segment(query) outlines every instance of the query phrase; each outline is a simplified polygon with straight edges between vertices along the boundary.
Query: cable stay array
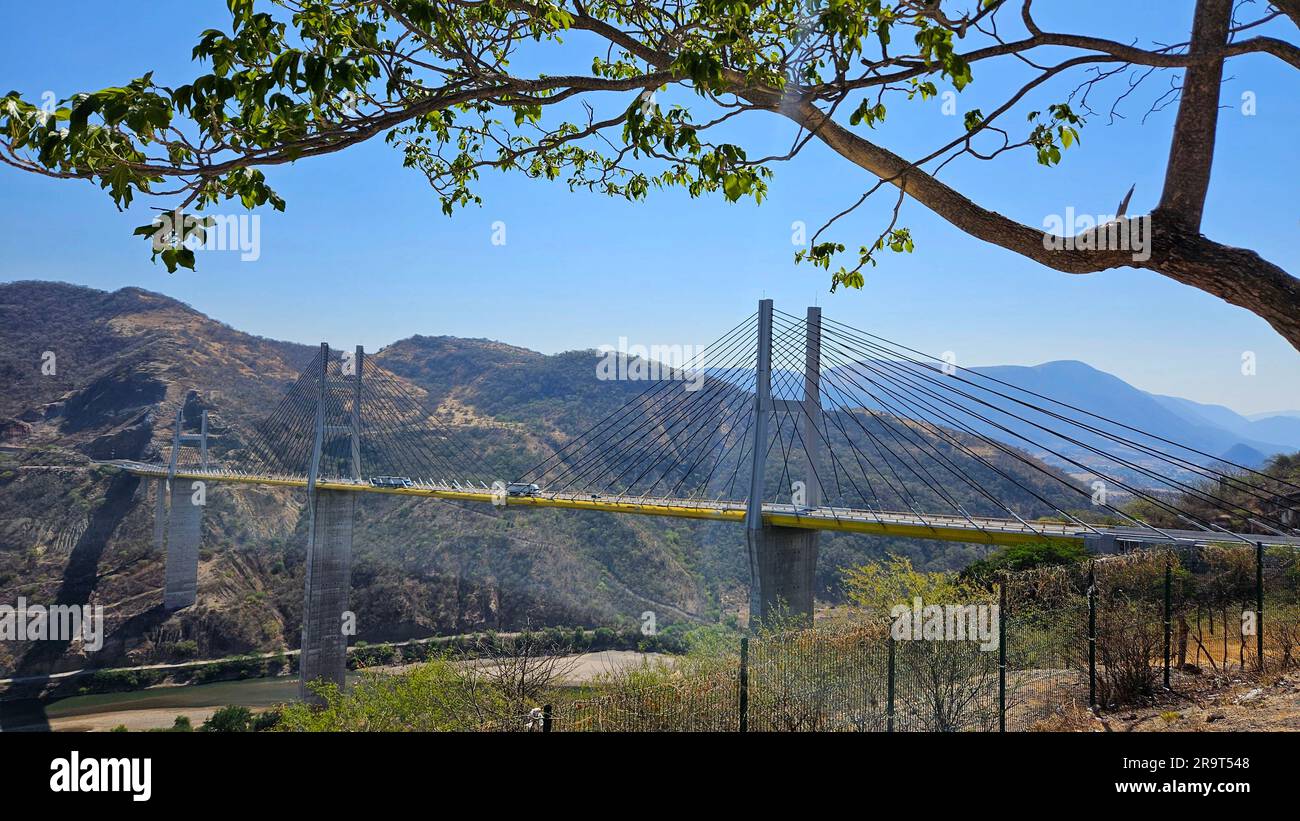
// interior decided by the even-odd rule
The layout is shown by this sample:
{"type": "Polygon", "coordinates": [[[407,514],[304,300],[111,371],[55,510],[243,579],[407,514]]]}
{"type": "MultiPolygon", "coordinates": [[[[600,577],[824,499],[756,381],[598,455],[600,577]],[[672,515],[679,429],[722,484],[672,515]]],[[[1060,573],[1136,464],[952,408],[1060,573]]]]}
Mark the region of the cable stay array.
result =
{"type": "Polygon", "coordinates": [[[520,481],[535,484],[545,497],[694,502],[741,509],[747,502],[750,467],[757,447],[763,463],[763,509],[832,520],[868,518],[885,525],[905,520],[929,526],[958,524],[975,533],[1012,523],[1029,532],[1058,532],[1063,524],[1084,535],[1178,542],[1194,531],[1227,541],[1250,541],[1250,534],[1291,540],[1300,534],[1285,513],[1300,486],[1141,429],[1130,420],[1116,420],[817,315],[814,340],[808,318],[772,312],[769,421],[761,444],[753,437],[758,361],[756,315],[751,316],[683,365],[695,379],[671,371],[530,470],[520,481]],[[809,401],[810,380],[815,380],[817,395],[809,401]]]}
{"type": "MultiPolygon", "coordinates": [[[[461,433],[439,420],[418,390],[359,352],[345,352],[322,346],[268,416],[256,423],[247,445],[225,452],[219,461],[209,449],[206,467],[209,471],[300,480],[313,474],[312,461],[316,458],[316,480],[362,483],[383,487],[416,484],[487,489],[494,472],[461,433]]],[[[204,467],[199,447],[180,447],[175,464],[177,469],[199,469],[204,467]]]]}
{"type": "MultiPolygon", "coordinates": [[[[1053,516],[1096,531],[1099,522],[1126,525],[1165,536],[1166,528],[1222,534],[1226,540],[1243,540],[1238,532],[1291,537],[1298,531],[1281,515],[1299,486],[1122,422],[976,371],[957,366],[839,322],[828,321],[822,348],[834,384],[875,415],[911,420],[941,435],[943,426],[962,433],[1015,461],[1045,481],[1054,494],[1046,497],[1035,491],[1034,498],[1053,506],[1053,516]]],[[[990,462],[977,450],[970,456],[984,465],[990,462]]]]}
{"type": "MultiPolygon", "coordinates": [[[[171,469],[222,471],[236,475],[350,483],[355,486],[466,490],[463,501],[485,501],[509,487],[510,504],[533,504],[736,520],[746,515],[752,488],[760,488],[763,515],[793,526],[994,542],[1008,535],[1175,542],[1188,540],[1300,542],[1295,513],[1300,486],[1143,429],[1139,420],[1115,419],[979,370],[966,368],[823,316],[815,308],[802,318],[765,305],[682,363],[620,361],[617,375],[640,374],[627,402],[562,443],[511,482],[484,459],[462,433],[436,418],[421,391],[362,355],[321,348],[245,446],[219,449],[230,463],[219,464],[187,419],[171,469]]],[[[203,429],[221,430],[221,420],[203,418],[203,429]]]]}
{"type": "Polygon", "coordinates": [[[659,377],[617,410],[609,414],[523,474],[519,483],[535,485],[547,496],[630,497],[725,501],[743,496],[746,478],[743,468],[752,452],[750,432],[758,339],[755,313],[677,367],[658,368],[659,377]]]}

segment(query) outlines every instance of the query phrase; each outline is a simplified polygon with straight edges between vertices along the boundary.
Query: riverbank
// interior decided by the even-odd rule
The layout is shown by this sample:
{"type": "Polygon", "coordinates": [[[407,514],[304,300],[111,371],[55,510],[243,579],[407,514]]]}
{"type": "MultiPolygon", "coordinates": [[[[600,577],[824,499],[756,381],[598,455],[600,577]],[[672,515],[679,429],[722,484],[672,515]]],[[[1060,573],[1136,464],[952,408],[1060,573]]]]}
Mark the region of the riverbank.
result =
{"type": "MultiPolygon", "coordinates": [[[[3,728],[7,731],[101,732],[124,726],[132,732],[171,727],[177,716],[185,715],[196,728],[218,709],[230,705],[244,706],[257,712],[297,699],[298,680],[294,675],[197,684],[155,686],[132,692],[77,695],[46,702],[12,702],[3,728]]],[[[659,662],[672,663],[672,656],[623,650],[608,650],[563,656],[561,683],[566,686],[584,686],[603,675],[659,662]]],[[[413,666],[415,662],[371,668],[380,672],[399,672],[413,666]]],[[[355,681],[361,674],[348,673],[349,682],[355,681]]]]}

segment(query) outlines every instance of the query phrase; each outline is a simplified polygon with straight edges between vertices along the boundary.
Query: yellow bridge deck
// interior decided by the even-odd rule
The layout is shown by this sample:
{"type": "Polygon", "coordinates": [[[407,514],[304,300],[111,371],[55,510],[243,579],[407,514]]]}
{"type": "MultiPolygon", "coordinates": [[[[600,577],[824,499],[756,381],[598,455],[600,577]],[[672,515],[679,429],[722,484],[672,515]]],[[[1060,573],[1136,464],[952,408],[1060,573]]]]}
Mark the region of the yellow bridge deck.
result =
{"type": "MultiPolygon", "coordinates": [[[[1084,545],[1090,537],[1110,536],[1122,540],[1149,543],[1235,543],[1262,541],[1267,544],[1300,547],[1300,538],[1269,535],[1046,522],[1023,522],[1011,519],[871,511],[835,507],[797,508],[793,505],[764,503],[762,516],[764,525],[893,537],[1002,545],[1054,542],[1084,545]]],[[[408,487],[376,485],[367,480],[353,481],[334,478],[317,480],[315,488],[322,490],[384,494],[462,501],[512,507],[555,508],[743,523],[746,511],[744,502],[665,498],[628,497],[591,494],[539,492],[525,495],[500,494],[486,488],[417,482],[408,487]]],[[[237,484],[307,488],[307,477],[246,474],[228,471],[178,468],[171,478],[237,484]]],[[[116,460],[98,463],[121,469],[137,476],[166,479],[170,476],[168,466],[129,461],[116,460]]]]}

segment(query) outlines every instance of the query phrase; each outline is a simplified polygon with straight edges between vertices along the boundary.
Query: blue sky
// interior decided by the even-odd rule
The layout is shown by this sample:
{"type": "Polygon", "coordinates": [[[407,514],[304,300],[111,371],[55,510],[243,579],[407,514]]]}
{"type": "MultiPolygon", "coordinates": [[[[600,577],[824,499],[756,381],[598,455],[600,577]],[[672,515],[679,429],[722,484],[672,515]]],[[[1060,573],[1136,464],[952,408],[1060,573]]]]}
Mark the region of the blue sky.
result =
{"type": "MultiPolygon", "coordinates": [[[[397,151],[378,141],[342,153],[268,171],[269,179],[289,203],[287,213],[262,212],[260,260],[244,263],[233,253],[200,254],[198,272],[165,273],[130,230],[153,216],[145,202],[120,215],[97,187],[38,178],[0,168],[0,280],[54,279],[107,289],[132,285],[166,293],[242,330],[278,338],[375,348],[415,333],[486,337],[547,352],[614,344],[624,335],[635,343],[702,344],[720,335],[767,297],[792,314],[819,303],[828,315],[924,351],[954,351],[961,365],[1031,364],[1058,359],[1081,359],[1147,390],[1227,405],[1244,413],[1300,408],[1300,355],[1254,315],[1149,272],[1125,269],[1085,276],[1064,275],[967,236],[912,202],[902,212],[918,243],[914,254],[884,256],[861,291],[828,292],[829,274],[792,262],[791,223],[803,219],[811,229],[858,198],[870,177],[816,144],[776,170],[769,199],[759,207],[664,192],[639,205],[493,173],[479,185],[485,203],[445,218],[421,174],[403,169],[397,151]],[[1241,356],[1250,350],[1257,360],[1255,376],[1241,374],[1241,356]],[[491,243],[493,222],[506,223],[506,245],[491,243]]],[[[159,82],[179,84],[196,74],[189,52],[203,28],[225,25],[224,0],[49,1],[10,6],[0,38],[0,85],[36,99],[118,84],[154,68],[159,82]]],[[[1217,240],[1252,248],[1291,271],[1300,271],[1293,139],[1300,112],[1294,71],[1267,55],[1234,59],[1225,88],[1216,167],[1203,231],[1217,240]],[[1257,115],[1243,116],[1239,102],[1246,91],[1255,95],[1257,115]]],[[[1082,130],[1082,142],[1057,169],[1040,168],[1028,154],[951,165],[942,178],[980,203],[1033,225],[1070,207],[1081,213],[1111,213],[1131,184],[1138,186],[1129,213],[1145,213],[1158,199],[1174,109],[1140,121],[1151,100],[1169,86],[1168,75],[1154,75],[1124,109],[1129,118],[1110,126],[1100,113],[1082,130]]],[[[1089,3],[1085,20],[1060,0],[1035,5],[1049,29],[1080,29],[1126,42],[1138,36],[1168,42],[1186,38],[1191,1],[1089,3]]],[[[955,136],[959,124],[934,101],[891,104],[889,121],[875,136],[906,157],[927,153],[955,136]]],[[[757,114],[731,133],[754,153],[787,144],[794,130],[779,117],[757,114]]],[[[893,199],[882,198],[845,221],[834,237],[853,248],[878,234],[893,199]]],[[[996,104],[1000,90],[1020,73],[976,66],[975,83],[959,97],[959,110],[996,104]]],[[[1035,108],[1060,100],[1082,77],[1049,85],[1030,99],[1035,108]]],[[[689,91],[673,89],[658,96],[658,104],[702,105],[689,91]]]]}

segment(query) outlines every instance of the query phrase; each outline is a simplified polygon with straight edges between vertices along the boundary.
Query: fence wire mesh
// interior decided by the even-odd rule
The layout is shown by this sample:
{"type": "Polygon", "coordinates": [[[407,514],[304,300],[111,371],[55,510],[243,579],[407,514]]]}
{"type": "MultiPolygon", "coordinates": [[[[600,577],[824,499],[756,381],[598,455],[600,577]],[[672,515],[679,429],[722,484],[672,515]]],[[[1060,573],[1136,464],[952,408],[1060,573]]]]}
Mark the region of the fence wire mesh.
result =
{"type": "Polygon", "coordinates": [[[1244,545],[1213,545],[1136,551],[1076,564],[1017,572],[1003,576],[1000,617],[1005,636],[995,648],[973,640],[896,639],[887,623],[833,624],[765,634],[747,640],[745,651],[714,660],[703,670],[677,670],[665,680],[644,681],[633,675],[612,683],[597,695],[557,706],[552,729],[559,731],[738,731],[798,732],[803,731],[1025,731],[1063,729],[1094,705],[1102,709],[1132,704],[1169,688],[1186,693],[1232,676],[1284,670],[1300,663],[1300,555],[1295,550],[1244,545]]]}

